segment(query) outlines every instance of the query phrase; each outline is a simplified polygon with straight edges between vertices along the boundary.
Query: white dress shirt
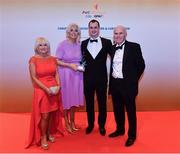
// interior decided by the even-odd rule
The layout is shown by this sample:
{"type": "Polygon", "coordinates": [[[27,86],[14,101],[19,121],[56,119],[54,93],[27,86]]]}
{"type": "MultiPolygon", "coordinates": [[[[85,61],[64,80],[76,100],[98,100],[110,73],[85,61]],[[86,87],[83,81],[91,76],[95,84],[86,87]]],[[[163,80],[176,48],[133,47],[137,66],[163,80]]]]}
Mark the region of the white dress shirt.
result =
{"type": "Polygon", "coordinates": [[[101,39],[102,38],[98,37],[96,38],[98,42],[90,42],[90,40],[93,40],[91,37],[88,43],[87,48],[90,53],[94,59],[95,59],[102,47],[102,44],[101,39]]]}
{"type": "MultiPolygon", "coordinates": [[[[122,70],[123,61],[124,49],[125,45],[123,45],[122,49],[120,49],[116,50],[113,61],[112,68],[113,68],[112,75],[114,78],[119,78],[123,79],[123,75],[122,70]]],[[[116,45],[117,48],[119,45],[116,45]]],[[[124,43],[123,41],[122,45],[124,43]]]]}

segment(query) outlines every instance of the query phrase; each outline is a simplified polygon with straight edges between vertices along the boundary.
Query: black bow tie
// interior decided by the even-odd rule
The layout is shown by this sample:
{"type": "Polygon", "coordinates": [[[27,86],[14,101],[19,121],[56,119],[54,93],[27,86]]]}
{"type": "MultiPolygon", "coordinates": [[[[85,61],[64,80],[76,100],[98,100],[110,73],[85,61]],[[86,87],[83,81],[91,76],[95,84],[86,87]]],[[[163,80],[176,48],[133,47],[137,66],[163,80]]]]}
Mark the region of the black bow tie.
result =
{"type": "Polygon", "coordinates": [[[115,49],[115,50],[122,49],[125,43],[124,42],[121,46],[117,46],[115,49]]]}
{"type": "Polygon", "coordinates": [[[96,42],[97,44],[98,40],[96,39],[92,40],[90,39],[91,44],[92,42],[96,42]]]}

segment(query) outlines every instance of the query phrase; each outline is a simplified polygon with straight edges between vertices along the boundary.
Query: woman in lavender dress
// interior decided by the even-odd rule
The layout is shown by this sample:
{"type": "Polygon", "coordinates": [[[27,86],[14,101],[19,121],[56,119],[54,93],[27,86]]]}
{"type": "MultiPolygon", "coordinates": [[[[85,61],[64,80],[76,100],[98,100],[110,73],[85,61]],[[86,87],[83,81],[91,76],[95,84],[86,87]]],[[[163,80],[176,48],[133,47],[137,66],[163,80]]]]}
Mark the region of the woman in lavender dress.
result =
{"type": "Polygon", "coordinates": [[[80,63],[82,56],[81,58],[81,53],[79,41],[80,35],[80,29],[78,25],[74,24],[71,24],[67,27],[66,34],[67,39],[59,43],[58,47],[56,51],[56,55],[58,59],[58,65],[60,65],[59,70],[59,74],[62,74],[61,75],[60,79],[61,83],[62,101],[64,112],[65,125],[68,132],[72,133],[73,131],[77,131],[78,129],[75,124],[75,111],[76,107],[82,106],[84,105],[83,86],[83,74],[82,72],[77,70],[77,67],[80,63]]]}

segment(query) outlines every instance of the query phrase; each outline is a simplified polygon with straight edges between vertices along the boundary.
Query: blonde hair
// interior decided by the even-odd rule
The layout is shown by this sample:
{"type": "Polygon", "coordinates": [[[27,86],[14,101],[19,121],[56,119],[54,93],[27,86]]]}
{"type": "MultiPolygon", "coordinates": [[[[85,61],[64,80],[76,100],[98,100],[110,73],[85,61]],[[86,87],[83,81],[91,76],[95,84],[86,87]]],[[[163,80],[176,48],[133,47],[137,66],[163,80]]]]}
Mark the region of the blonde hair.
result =
{"type": "Polygon", "coordinates": [[[46,38],[42,37],[38,37],[35,42],[34,49],[34,50],[36,54],[40,54],[38,53],[38,49],[39,45],[44,44],[46,44],[48,48],[48,55],[50,55],[50,44],[48,40],[46,38]]]}
{"type": "Polygon", "coordinates": [[[78,41],[78,40],[81,36],[81,32],[80,28],[77,24],[73,23],[71,24],[69,24],[66,30],[66,38],[69,38],[69,34],[71,29],[74,28],[76,28],[78,31],[78,36],[76,41],[78,41]]]}

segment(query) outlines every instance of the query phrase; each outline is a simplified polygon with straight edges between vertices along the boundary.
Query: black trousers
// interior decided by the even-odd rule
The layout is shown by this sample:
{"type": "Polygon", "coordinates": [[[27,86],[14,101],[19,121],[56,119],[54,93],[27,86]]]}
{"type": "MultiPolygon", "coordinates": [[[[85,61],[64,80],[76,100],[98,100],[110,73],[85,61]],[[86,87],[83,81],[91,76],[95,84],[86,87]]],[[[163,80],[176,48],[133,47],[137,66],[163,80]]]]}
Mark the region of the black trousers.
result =
{"type": "Polygon", "coordinates": [[[112,97],[113,103],[114,115],[117,127],[117,130],[121,131],[125,131],[125,109],[127,112],[129,126],[128,133],[128,137],[135,138],[136,138],[137,125],[136,110],[136,105],[135,100],[137,93],[136,91],[137,85],[126,83],[128,82],[123,79],[114,79],[113,77],[112,82],[112,97]]]}
{"type": "Polygon", "coordinates": [[[106,104],[107,98],[107,82],[91,82],[91,84],[86,84],[85,82],[84,90],[86,102],[86,108],[88,123],[89,126],[94,126],[95,117],[94,104],[95,93],[96,93],[98,102],[98,108],[99,112],[98,117],[98,123],[100,128],[104,128],[106,120],[107,114],[107,108],[106,104]]]}

